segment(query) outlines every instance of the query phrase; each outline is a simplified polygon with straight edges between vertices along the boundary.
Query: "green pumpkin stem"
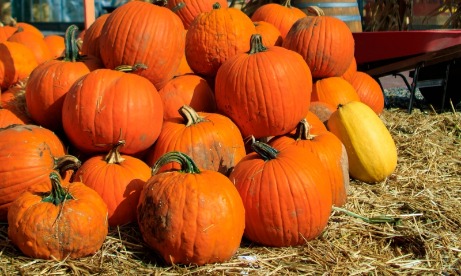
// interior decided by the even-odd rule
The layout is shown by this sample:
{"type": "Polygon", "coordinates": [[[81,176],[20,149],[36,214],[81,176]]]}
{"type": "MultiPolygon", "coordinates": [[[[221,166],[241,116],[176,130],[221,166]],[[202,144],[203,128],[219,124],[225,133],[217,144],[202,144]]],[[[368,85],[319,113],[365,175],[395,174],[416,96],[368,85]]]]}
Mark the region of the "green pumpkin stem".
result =
{"type": "Polygon", "coordinates": [[[186,3],[182,2],[178,3],[175,7],[174,6],[171,10],[176,13],[177,12],[185,7],[186,7],[186,3]]]}
{"type": "Polygon", "coordinates": [[[271,160],[276,158],[279,152],[279,151],[265,143],[258,141],[254,141],[251,145],[252,148],[256,153],[262,157],[262,159],[266,161],[271,160]]]}
{"type": "Polygon", "coordinates": [[[76,157],[72,155],[65,155],[54,159],[54,165],[55,163],[54,169],[60,172],[61,175],[65,175],[66,171],[70,170],[75,171],[81,166],[81,161],[76,157]]]}
{"type": "Polygon", "coordinates": [[[71,200],[75,198],[66,190],[62,187],[61,182],[61,178],[57,172],[51,172],[49,176],[52,186],[50,194],[47,195],[42,198],[42,202],[48,202],[53,204],[56,206],[60,205],[62,203],[67,200],[71,200]]]}
{"type": "Polygon", "coordinates": [[[220,3],[218,2],[217,2],[213,4],[212,8],[215,9],[220,9],[221,7],[220,3]]]}
{"type": "Polygon", "coordinates": [[[77,44],[76,33],[78,31],[78,27],[75,25],[70,25],[67,29],[65,35],[65,44],[64,61],[76,62],[76,61],[80,60],[82,56],[79,53],[79,49],[77,44]]]}
{"type": "Polygon", "coordinates": [[[188,173],[200,173],[199,169],[191,157],[184,153],[176,151],[166,153],[157,160],[152,168],[152,175],[155,175],[161,167],[171,162],[175,162],[179,163],[181,168],[179,172],[188,173]]]}
{"type": "Polygon", "coordinates": [[[116,67],[115,68],[114,70],[122,72],[129,72],[127,73],[135,72],[140,70],[144,70],[148,68],[145,64],[139,63],[138,64],[132,65],[120,65],[116,67]]]}
{"type": "Polygon", "coordinates": [[[178,111],[186,123],[186,127],[188,127],[195,124],[206,121],[203,117],[199,116],[197,112],[191,107],[187,105],[183,105],[178,111]]]}
{"type": "Polygon", "coordinates": [[[123,158],[119,151],[120,147],[124,146],[126,141],[122,140],[116,143],[105,157],[104,160],[109,164],[119,164],[126,160],[123,158]]]}
{"type": "Polygon", "coordinates": [[[310,134],[311,125],[310,127],[310,125],[304,117],[298,124],[296,130],[296,132],[294,136],[297,141],[300,140],[312,140],[315,136],[310,134]]]}
{"type": "Polygon", "coordinates": [[[250,43],[251,44],[249,54],[255,54],[257,53],[266,51],[267,49],[263,44],[262,40],[262,36],[259,34],[254,34],[251,36],[250,43]]]}

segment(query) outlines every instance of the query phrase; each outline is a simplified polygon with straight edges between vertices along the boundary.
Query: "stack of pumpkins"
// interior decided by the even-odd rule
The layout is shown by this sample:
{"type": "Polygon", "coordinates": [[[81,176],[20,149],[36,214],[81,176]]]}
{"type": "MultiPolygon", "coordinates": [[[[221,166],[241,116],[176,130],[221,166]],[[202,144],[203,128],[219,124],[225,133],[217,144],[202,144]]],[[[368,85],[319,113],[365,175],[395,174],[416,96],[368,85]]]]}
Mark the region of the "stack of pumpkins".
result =
{"type": "MultiPolygon", "coordinates": [[[[357,70],[354,58],[354,43],[352,35],[346,24],[332,17],[306,14],[289,5],[269,4],[262,6],[250,17],[238,9],[228,8],[226,1],[169,1],[166,7],[139,1],[132,1],[99,18],[77,38],[77,28],[71,25],[65,34],[64,56],[40,62],[33,55],[19,54],[20,42],[0,42],[0,85],[8,91],[20,82],[25,82],[24,122],[13,121],[0,131],[0,219],[9,221],[9,239],[27,255],[38,258],[76,258],[95,253],[103,243],[108,227],[137,222],[146,243],[162,255],[166,263],[201,264],[226,261],[236,253],[243,237],[266,246],[296,246],[319,236],[326,227],[333,206],[343,206],[347,201],[349,177],[370,183],[381,182],[394,171],[397,160],[395,144],[379,116],[384,103],[380,87],[371,77],[357,70]]],[[[18,110],[20,93],[12,92],[3,105],[18,110]]]]}

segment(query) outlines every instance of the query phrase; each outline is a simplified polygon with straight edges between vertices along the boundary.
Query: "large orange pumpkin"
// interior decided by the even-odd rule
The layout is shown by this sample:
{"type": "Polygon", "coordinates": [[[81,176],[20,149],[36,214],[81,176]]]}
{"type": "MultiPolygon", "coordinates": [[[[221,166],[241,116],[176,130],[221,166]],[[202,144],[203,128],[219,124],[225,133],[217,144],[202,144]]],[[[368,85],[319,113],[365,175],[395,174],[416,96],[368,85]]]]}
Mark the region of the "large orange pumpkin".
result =
{"type": "MultiPolygon", "coordinates": [[[[160,97],[155,87],[147,78],[131,73],[119,71],[127,67],[123,67],[117,70],[107,69],[97,69],[87,74],[76,81],[67,93],[64,100],[62,112],[62,120],[64,131],[72,144],[84,154],[90,154],[108,152],[119,140],[125,140],[125,146],[121,149],[121,153],[130,154],[137,154],[149,148],[158,138],[163,122],[163,105],[160,97]]],[[[128,70],[136,70],[136,66],[132,68],[128,70]]]]}
{"type": "Polygon", "coordinates": [[[100,16],[86,29],[83,35],[83,38],[81,46],[81,50],[82,54],[87,55],[91,55],[100,58],[99,38],[101,34],[102,29],[107,19],[110,14],[108,13],[100,16]]]}
{"type": "Polygon", "coordinates": [[[30,191],[26,191],[13,202],[8,213],[8,236],[12,243],[18,247],[25,255],[34,258],[62,260],[68,258],[75,259],[96,253],[102,245],[108,233],[107,214],[107,208],[104,202],[98,194],[81,182],[69,183],[67,179],[62,180],[57,172],[52,172],[44,179],[37,180],[35,185],[30,191]]]}
{"type": "Polygon", "coordinates": [[[160,254],[165,262],[169,264],[191,264],[200,265],[227,261],[235,254],[240,245],[245,225],[245,210],[240,197],[233,183],[225,176],[215,171],[199,169],[192,159],[184,153],[176,152],[171,152],[162,156],[153,167],[153,175],[146,184],[141,194],[137,210],[139,227],[144,240],[148,245],[160,254]],[[157,169],[169,162],[175,162],[180,164],[180,170],[160,173],[156,173],[157,169]]]}
{"type": "Polygon", "coordinates": [[[307,149],[294,145],[278,150],[271,147],[264,143],[255,141],[252,146],[255,151],[249,154],[240,161],[229,176],[239,192],[245,207],[246,226],[244,235],[251,241],[268,246],[291,246],[300,245],[319,236],[327,225],[332,207],[332,193],[326,170],[321,164],[318,157],[307,149]]]}
{"type": "MultiPolygon", "coordinates": [[[[197,112],[189,106],[183,106],[179,112],[183,118],[173,118],[165,121],[160,135],[152,149],[146,156],[146,162],[150,167],[162,156],[168,152],[173,151],[180,151],[190,156],[200,168],[217,171],[227,176],[233,168],[246,154],[244,143],[240,132],[235,124],[227,117],[220,114],[214,113],[197,112]]],[[[171,164],[161,170],[166,170],[171,169],[171,164]]]]}
{"type": "Polygon", "coordinates": [[[110,69],[114,69],[118,66],[127,64],[131,65],[139,63],[146,65],[146,69],[137,71],[136,73],[148,79],[156,86],[157,90],[164,86],[166,82],[173,78],[180,63],[185,47],[184,27],[179,17],[166,7],[161,7],[150,3],[139,1],[131,1],[115,9],[108,17],[101,31],[99,38],[99,45],[101,58],[105,66],[110,69]]]}
{"type": "Polygon", "coordinates": [[[233,120],[245,137],[252,135],[257,138],[280,135],[284,134],[294,129],[299,121],[308,113],[312,86],[312,80],[309,68],[300,55],[294,52],[278,46],[264,47],[259,34],[254,34],[251,39],[251,50],[247,53],[238,54],[227,61],[220,68],[216,77],[215,88],[216,103],[219,111],[233,120]]]}

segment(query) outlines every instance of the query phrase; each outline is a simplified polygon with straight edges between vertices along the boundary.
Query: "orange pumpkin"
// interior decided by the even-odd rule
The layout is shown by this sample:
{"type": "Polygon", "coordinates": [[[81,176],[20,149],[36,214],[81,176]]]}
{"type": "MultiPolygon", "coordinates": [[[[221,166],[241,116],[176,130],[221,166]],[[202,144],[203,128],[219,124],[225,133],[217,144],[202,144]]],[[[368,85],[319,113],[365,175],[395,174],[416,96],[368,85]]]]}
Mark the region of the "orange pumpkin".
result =
{"type": "Polygon", "coordinates": [[[334,105],[321,101],[316,101],[318,100],[314,101],[311,101],[310,108],[310,112],[314,113],[323,123],[325,125],[328,120],[333,112],[337,109],[337,106],[332,106],[334,105]]]}
{"type": "Polygon", "coordinates": [[[186,30],[188,29],[194,20],[200,13],[205,12],[210,12],[213,8],[213,4],[218,3],[221,7],[226,8],[228,7],[228,2],[225,0],[203,0],[199,1],[189,0],[170,0],[166,2],[166,7],[170,9],[180,18],[183,23],[186,30]]]}
{"type": "Polygon", "coordinates": [[[82,34],[83,37],[81,46],[81,50],[82,54],[87,55],[91,55],[100,58],[99,39],[103,26],[107,19],[110,14],[108,13],[100,16],[90,25],[88,29],[85,30],[84,34],[82,34]]]}
{"type": "Polygon", "coordinates": [[[376,114],[381,114],[384,108],[385,101],[383,92],[381,87],[379,83],[372,77],[368,73],[358,71],[354,74],[353,74],[349,81],[356,91],[359,97],[360,101],[371,107],[376,114]]]}
{"type": "Polygon", "coordinates": [[[75,259],[96,253],[102,245],[108,233],[107,214],[107,207],[98,194],[80,182],[68,183],[68,179],[63,181],[55,171],[46,176],[47,180],[36,180],[37,185],[17,198],[11,205],[8,215],[8,236],[12,243],[18,247],[25,255],[34,258],[62,260],[68,258],[75,259]]]}
{"type": "Polygon", "coordinates": [[[354,101],[360,101],[359,97],[355,89],[349,82],[344,79],[340,77],[328,77],[315,81],[313,87],[312,92],[311,101],[319,101],[324,102],[328,104],[337,108],[339,104],[343,105],[349,102],[354,101]]]}
{"type": "Polygon", "coordinates": [[[26,79],[32,71],[38,64],[33,52],[29,48],[24,45],[20,43],[16,42],[5,41],[5,42],[0,43],[0,89],[6,89],[15,84],[26,79]]]}
{"type": "Polygon", "coordinates": [[[0,26],[0,42],[8,41],[7,40],[8,38],[17,31],[17,28],[10,26],[0,26]]]}
{"type": "Polygon", "coordinates": [[[43,37],[40,37],[35,35],[31,35],[30,32],[19,30],[8,38],[8,41],[20,43],[24,45],[29,48],[33,52],[37,62],[39,64],[52,59],[53,57],[49,48],[45,42],[43,37]]]}
{"type": "Polygon", "coordinates": [[[199,169],[192,159],[184,153],[176,152],[171,152],[162,156],[153,167],[153,174],[144,187],[141,194],[137,210],[139,227],[144,241],[160,255],[167,264],[191,264],[200,265],[227,261],[235,254],[240,245],[245,225],[245,210],[240,197],[233,183],[225,176],[215,171],[199,169]],[[170,162],[180,163],[180,170],[160,173],[156,173],[157,169],[170,162]]]}
{"type": "Polygon", "coordinates": [[[256,29],[256,33],[260,34],[261,35],[263,40],[263,44],[267,46],[281,46],[283,40],[280,31],[271,23],[264,21],[258,21],[254,23],[256,29]]]}
{"type": "Polygon", "coordinates": [[[51,34],[44,37],[44,41],[48,47],[50,51],[52,58],[55,59],[60,57],[64,54],[65,50],[65,42],[64,37],[60,35],[51,34]]]}

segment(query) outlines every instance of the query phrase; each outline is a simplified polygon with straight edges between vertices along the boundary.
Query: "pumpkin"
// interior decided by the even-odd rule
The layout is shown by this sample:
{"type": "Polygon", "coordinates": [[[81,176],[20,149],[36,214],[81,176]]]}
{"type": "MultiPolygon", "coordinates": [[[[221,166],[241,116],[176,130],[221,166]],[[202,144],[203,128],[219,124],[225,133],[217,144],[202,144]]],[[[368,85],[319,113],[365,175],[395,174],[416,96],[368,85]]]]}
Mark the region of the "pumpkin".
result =
{"type": "Polygon", "coordinates": [[[43,39],[50,51],[53,60],[60,57],[64,54],[65,50],[65,41],[63,36],[54,34],[52,34],[45,36],[44,39],[43,39]]]}
{"type": "Polygon", "coordinates": [[[214,77],[222,64],[234,55],[247,52],[250,48],[249,41],[252,34],[255,33],[255,27],[249,17],[240,10],[233,8],[221,7],[220,3],[215,3],[212,10],[208,12],[203,12],[197,16],[195,21],[189,28],[186,35],[186,39],[185,52],[187,61],[191,69],[197,74],[209,77],[214,77]]]}
{"type": "Polygon", "coordinates": [[[138,223],[143,239],[148,245],[162,256],[164,261],[169,264],[191,264],[200,265],[227,261],[235,254],[240,245],[245,225],[245,210],[241,199],[233,183],[225,176],[215,171],[203,169],[199,169],[192,159],[184,153],[176,152],[170,152],[161,157],[152,168],[153,175],[147,182],[142,191],[137,209],[138,223]],[[156,173],[157,169],[169,162],[175,162],[180,164],[180,171],[175,171],[156,173]]]}
{"type": "Polygon", "coordinates": [[[354,56],[348,68],[343,74],[342,76],[345,80],[350,81],[357,71],[357,65],[355,57],[354,56]]]}
{"type": "Polygon", "coordinates": [[[65,53],[62,59],[57,59],[38,65],[30,74],[26,87],[26,104],[31,118],[38,124],[54,131],[62,132],[62,108],[65,96],[76,80],[94,70],[103,66],[99,59],[89,56],[84,57],[79,54],[75,34],[78,29],[77,25],[70,25],[66,32],[66,42],[65,53]]]}
{"type": "Polygon", "coordinates": [[[314,79],[319,79],[329,77],[340,77],[345,73],[351,63],[354,56],[354,39],[351,31],[346,23],[335,17],[331,16],[307,16],[295,22],[284,39],[282,46],[286,48],[297,52],[302,56],[310,68],[314,79]]]}
{"type": "Polygon", "coordinates": [[[370,184],[380,182],[384,180],[393,173],[397,165],[397,151],[394,140],[383,122],[373,110],[363,102],[355,101],[340,106],[331,116],[327,123],[328,129],[340,139],[344,145],[348,154],[349,169],[350,177],[370,184]]]}
{"type": "Polygon", "coordinates": [[[289,145],[295,145],[306,148],[311,152],[318,156],[321,163],[325,168],[327,173],[324,177],[329,177],[332,194],[332,203],[336,206],[343,206],[347,200],[347,189],[349,186],[349,178],[347,153],[341,141],[332,133],[328,131],[324,131],[316,132],[311,130],[311,126],[307,119],[302,119],[298,125],[295,134],[289,134],[275,137],[268,142],[269,145],[276,149],[280,150],[289,145]]]}
{"type": "Polygon", "coordinates": [[[35,26],[30,23],[24,22],[22,21],[17,23],[13,25],[19,30],[21,30],[31,34],[39,37],[43,39],[44,38],[44,34],[35,26]]]}
{"type": "Polygon", "coordinates": [[[107,69],[114,69],[121,65],[131,65],[141,63],[147,67],[143,70],[139,70],[135,73],[146,78],[152,82],[158,90],[175,75],[185,48],[184,26],[178,16],[173,13],[170,9],[145,2],[139,1],[130,1],[111,12],[103,26],[99,39],[99,47],[102,61],[107,69]]]}
{"type": "Polygon", "coordinates": [[[120,141],[105,155],[96,155],[91,157],[84,162],[72,177],[74,181],[82,182],[86,185],[94,190],[99,194],[106,204],[108,209],[108,222],[111,227],[127,224],[136,221],[136,207],[139,200],[140,193],[145,183],[151,176],[151,168],[141,160],[135,157],[120,154],[119,149],[124,146],[124,141],[120,141]]]}
{"type": "Polygon", "coordinates": [[[278,150],[264,143],[256,141],[252,144],[254,152],[250,153],[239,162],[229,176],[230,180],[234,183],[242,199],[245,209],[245,218],[246,222],[244,236],[251,241],[267,246],[292,246],[301,245],[319,236],[327,225],[332,207],[332,193],[326,170],[317,156],[307,149],[293,145],[278,150]]]}
{"type": "Polygon", "coordinates": [[[311,101],[320,101],[328,104],[332,106],[336,107],[340,104],[345,104],[352,101],[361,101],[355,89],[349,82],[344,79],[340,77],[329,77],[315,81],[313,87],[312,92],[311,101]]]}
{"type": "Polygon", "coordinates": [[[69,166],[79,167],[80,161],[74,157],[69,155],[65,155],[65,150],[64,145],[57,135],[49,130],[35,125],[11,125],[7,127],[0,129],[0,221],[6,221],[8,208],[13,200],[35,183],[47,178],[50,172],[57,169],[64,170],[69,166]]]}
{"type": "MultiPolygon", "coordinates": [[[[160,135],[152,149],[146,156],[146,163],[151,167],[162,156],[168,152],[173,151],[179,151],[184,153],[191,157],[200,168],[217,171],[225,175],[227,175],[246,153],[244,143],[240,132],[238,128],[228,117],[215,113],[197,112],[189,106],[185,105],[179,109],[180,118],[173,118],[165,121],[160,135]]],[[[171,169],[173,163],[160,170],[162,171],[171,169]]]]}
{"type": "Polygon", "coordinates": [[[82,35],[83,37],[81,47],[81,51],[83,55],[91,55],[100,58],[99,38],[101,34],[102,29],[110,13],[105,13],[107,14],[103,14],[97,18],[95,20],[85,31],[82,35]]]}
{"type": "Polygon", "coordinates": [[[254,22],[255,28],[257,33],[261,35],[263,39],[263,44],[267,46],[281,46],[282,44],[282,40],[283,40],[280,32],[273,24],[265,21],[256,21],[258,22],[254,22]]]}
{"type": "Polygon", "coordinates": [[[236,55],[224,63],[219,70],[215,82],[215,94],[218,111],[232,119],[239,128],[244,138],[251,135],[257,138],[280,135],[284,134],[294,129],[299,121],[308,113],[312,86],[310,70],[300,55],[294,52],[278,46],[267,47],[263,46],[260,34],[256,34],[251,37],[251,48],[250,52],[236,55]]]}
{"type": "Polygon", "coordinates": [[[19,83],[16,85],[10,86],[6,91],[2,91],[1,96],[1,100],[0,105],[3,109],[7,109],[13,113],[22,121],[27,124],[34,124],[28,113],[25,100],[25,90],[24,83],[19,83]]]}
{"type": "Polygon", "coordinates": [[[368,105],[377,115],[381,114],[384,108],[385,102],[384,95],[380,84],[372,77],[368,73],[358,71],[354,74],[353,74],[349,81],[356,91],[359,97],[360,101],[368,105]]]}
{"type": "Polygon", "coordinates": [[[23,30],[19,30],[8,38],[8,41],[20,43],[31,49],[35,57],[38,65],[53,58],[51,52],[49,48],[45,42],[43,37],[40,37],[36,35],[31,35],[31,33],[23,30]]]}
{"type": "Polygon", "coordinates": [[[71,86],[64,99],[62,113],[62,120],[64,132],[74,146],[83,153],[88,155],[107,152],[120,140],[125,140],[125,146],[121,149],[121,153],[135,155],[149,148],[158,139],[163,122],[163,105],[160,97],[155,87],[148,79],[133,73],[128,72],[132,70],[141,70],[142,65],[119,67],[115,70],[103,68],[94,70],[80,78],[71,86]]]}
{"type": "Polygon", "coordinates": [[[25,124],[26,122],[19,116],[12,111],[8,109],[6,109],[0,106],[0,128],[4,128],[10,125],[17,124],[25,124]]]}
{"type": "Polygon", "coordinates": [[[197,75],[192,74],[190,75],[185,75],[179,76],[169,81],[163,88],[159,90],[159,94],[162,100],[164,108],[164,114],[163,116],[165,120],[176,117],[181,117],[179,110],[183,105],[187,105],[191,107],[196,111],[211,112],[211,113],[216,111],[216,103],[213,91],[205,79],[197,75]]]}
{"type": "Polygon", "coordinates": [[[24,45],[20,43],[16,42],[5,41],[5,42],[0,43],[0,88],[5,89],[21,81],[24,81],[38,64],[35,57],[33,52],[29,48],[24,45]]]}
{"type": "Polygon", "coordinates": [[[75,259],[96,253],[102,245],[108,233],[107,216],[107,207],[99,195],[81,182],[68,183],[66,179],[62,180],[57,172],[52,172],[46,175],[47,180],[36,181],[37,186],[21,195],[12,203],[8,216],[8,236],[12,243],[18,247],[25,255],[34,258],[63,260],[67,258],[75,259]]]}
{"type": "Polygon", "coordinates": [[[7,40],[8,38],[17,31],[17,28],[11,26],[5,25],[7,26],[0,26],[0,42],[8,41],[7,40]]]}
{"type": "Polygon", "coordinates": [[[228,2],[224,0],[203,0],[199,1],[187,0],[171,0],[166,2],[166,7],[170,9],[180,18],[183,23],[186,30],[188,29],[194,20],[200,13],[205,12],[210,12],[213,8],[213,4],[218,3],[221,7],[226,8],[228,7],[228,2]]]}
{"type": "Polygon", "coordinates": [[[283,41],[286,36],[288,32],[293,25],[298,19],[303,18],[307,16],[302,10],[296,7],[291,6],[291,0],[287,0],[280,4],[278,3],[269,3],[262,5],[258,8],[255,11],[251,16],[251,20],[255,22],[260,21],[265,21],[274,25],[280,32],[283,41]]]}
{"type": "Polygon", "coordinates": [[[334,105],[321,101],[311,101],[309,110],[319,118],[324,124],[325,125],[332,113],[336,110],[337,106],[332,106],[334,105]]]}

